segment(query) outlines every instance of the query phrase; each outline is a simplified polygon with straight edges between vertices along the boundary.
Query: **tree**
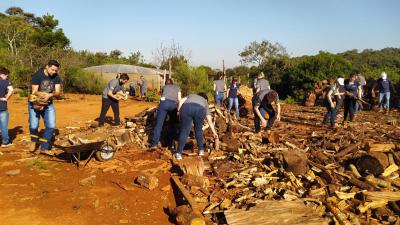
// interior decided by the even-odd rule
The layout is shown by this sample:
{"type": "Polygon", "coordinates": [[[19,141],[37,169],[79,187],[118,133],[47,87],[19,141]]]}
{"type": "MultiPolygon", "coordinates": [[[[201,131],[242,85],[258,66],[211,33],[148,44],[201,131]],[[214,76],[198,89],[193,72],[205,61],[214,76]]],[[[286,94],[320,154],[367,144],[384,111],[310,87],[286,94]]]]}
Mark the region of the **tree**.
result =
{"type": "Polygon", "coordinates": [[[156,63],[159,67],[161,69],[169,69],[169,61],[171,61],[172,68],[174,68],[181,64],[187,64],[189,60],[190,56],[190,53],[185,53],[183,49],[179,44],[174,42],[173,40],[169,46],[164,44],[165,43],[161,43],[160,46],[153,55],[155,59],[156,63]]]}
{"type": "Polygon", "coordinates": [[[116,59],[120,58],[123,53],[123,52],[117,49],[116,50],[112,50],[109,55],[110,55],[111,58],[115,58],[116,59]]]}
{"type": "Polygon", "coordinates": [[[144,58],[140,51],[136,51],[138,52],[132,53],[131,52],[130,56],[128,56],[128,60],[130,64],[135,65],[143,64],[144,62],[144,58]]]}
{"type": "Polygon", "coordinates": [[[40,47],[53,47],[66,48],[70,46],[70,41],[65,35],[62,29],[57,27],[59,23],[58,20],[54,19],[53,15],[46,14],[45,16],[35,18],[35,24],[34,26],[36,31],[32,37],[35,44],[40,47]]]}
{"type": "Polygon", "coordinates": [[[27,44],[32,33],[32,27],[25,21],[23,17],[17,16],[7,16],[0,19],[0,37],[7,45],[9,51],[13,57],[17,56],[19,48],[27,44]]]}
{"type": "Polygon", "coordinates": [[[274,58],[278,58],[286,56],[289,56],[287,55],[285,47],[278,43],[274,43],[274,44],[266,40],[264,40],[259,43],[256,41],[251,42],[248,46],[245,47],[243,51],[239,53],[239,56],[242,57],[241,62],[245,63],[256,64],[259,66],[269,61],[274,58]]]}

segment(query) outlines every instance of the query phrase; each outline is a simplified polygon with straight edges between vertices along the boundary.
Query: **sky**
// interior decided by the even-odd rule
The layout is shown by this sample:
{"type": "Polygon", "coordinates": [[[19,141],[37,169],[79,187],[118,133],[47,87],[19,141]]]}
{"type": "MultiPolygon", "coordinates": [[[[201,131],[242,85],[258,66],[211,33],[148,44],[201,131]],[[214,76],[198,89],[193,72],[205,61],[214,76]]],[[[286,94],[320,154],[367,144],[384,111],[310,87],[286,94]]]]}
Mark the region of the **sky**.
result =
{"type": "Polygon", "coordinates": [[[190,57],[191,66],[206,65],[216,69],[222,69],[222,59],[227,68],[240,65],[239,52],[245,48],[250,42],[266,40],[274,43],[278,42],[285,47],[290,56],[314,55],[321,51],[336,53],[354,49],[381,49],[387,47],[400,47],[400,0],[392,0],[263,0],[146,0],[46,0],[0,0],[0,12],[12,6],[20,7],[25,11],[40,16],[46,14],[54,15],[59,21],[59,26],[70,40],[72,48],[76,50],[87,50],[93,52],[109,52],[115,49],[121,50],[126,56],[133,52],[139,51],[144,55],[146,62],[154,62],[154,54],[162,43],[169,45],[173,41],[181,46],[190,57]]]}

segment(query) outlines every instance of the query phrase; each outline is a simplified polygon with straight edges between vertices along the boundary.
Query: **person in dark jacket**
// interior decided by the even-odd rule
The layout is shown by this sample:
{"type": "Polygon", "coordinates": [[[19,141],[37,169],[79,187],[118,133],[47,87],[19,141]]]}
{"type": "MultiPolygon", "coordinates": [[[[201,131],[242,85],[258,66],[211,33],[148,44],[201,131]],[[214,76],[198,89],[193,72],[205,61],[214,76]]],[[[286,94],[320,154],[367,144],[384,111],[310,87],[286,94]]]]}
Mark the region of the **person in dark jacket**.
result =
{"type": "Polygon", "coordinates": [[[240,94],[239,90],[239,86],[237,78],[233,78],[228,90],[227,94],[228,98],[228,112],[230,112],[233,104],[235,107],[236,118],[238,119],[239,117],[239,105],[238,94],[240,94]]]}
{"type": "Polygon", "coordinates": [[[350,76],[349,81],[348,79],[345,83],[345,87],[346,93],[345,91],[344,106],[344,120],[342,121],[350,120],[348,121],[353,121],[354,119],[355,110],[355,106],[357,99],[357,98],[361,98],[361,87],[357,81],[356,83],[357,73],[352,73],[350,76]]]}
{"type": "Polygon", "coordinates": [[[384,108],[386,111],[388,113],[390,109],[390,94],[391,94],[390,90],[392,86],[392,83],[390,79],[388,79],[387,74],[384,72],[381,73],[381,79],[380,77],[377,81],[377,86],[379,93],[379,98],[378,102],[379,108],[379,112],[382,112],[382,108],[384,108]]]}
{"type": "Polygon", "coordinates": [[[271,89],[265,89],[260,91],[254,96],[252,101],[253,103],[254,120],[255,128],[255,132],[257,133],[261,131],[261,126],[266,128],[268,130],[272,129],[275,120],[280,121],[281,109],[279,101],[279,97],[277,92],[271,89]],[[269,114],[268,123],[265,119],[265,113],[269,114]],[[272,104],[276,104],[276,112],[272,105],[272,104]]]}

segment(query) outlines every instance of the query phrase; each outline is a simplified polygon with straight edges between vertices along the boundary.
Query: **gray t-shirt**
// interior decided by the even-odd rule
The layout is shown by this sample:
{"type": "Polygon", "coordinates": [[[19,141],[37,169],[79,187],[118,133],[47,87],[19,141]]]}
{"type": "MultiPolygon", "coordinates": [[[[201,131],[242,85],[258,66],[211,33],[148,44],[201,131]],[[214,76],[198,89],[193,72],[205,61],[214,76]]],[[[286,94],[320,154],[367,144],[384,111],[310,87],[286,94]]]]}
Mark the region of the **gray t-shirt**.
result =
{"type": "MultiPolygon", "coordinates": [[[[276,92],[270,89],[265,89],[260,91],[256,94],[254,103],[255,105],[259,105],[261,104],[263,99],[265,98],[267,94],[271,92],[276,92]]],[[[275,98],[275,102],[278,103],[279,103],[279,98],[278,96],[276,100],[275,98]]]]}
{"type": "Polygon", "coordinates": [[[162,89],[162,97],[165,97],[167,99],[172,100],[176,102],[178,102],[178,93],[181,92],[181,88],[174,84],[166,84],[162,89]]]}
{"type": "Polygon", "coordinates": [[[259,79],[258,81],[257,79],[256,88],[256,89],[259,88],[259,91],[263,90],[270,89],[270,85],[268,80],[264,79],[259,79]]]}
{"type": "Polygon", "coordinates": [[[140,82],[140,86],[142,91],[145,92],[147,91],[147,83],[146,79],[142,78],[144,79],[139,80],[142,82],[140,82]]]}
{"type": "Polygon", "coordinates": [[[216,92],[224,92],[225,90],[225,84],[223,80],[215,80],[214,83],[216,86],[216,92]]]}
{"type": "Polygon", "coordinates": [[[193,103],[198,104],[205,108],[206,110],[206,115],[211,115],[208,103],[206,99],[198,95],[194,94],[189,94],[191,95],[187,96],[187,100],[183,103],[193,103]]]}
{"type": "Polygon", "coordinates": [[[117,93],[119,91],[125,91],[124,85],[120,85],[119,79],[113,79],[108,83],[103,91],[102,97],[104,98],[108,98],[108,91],[111,90],[113,94],[117,93]]]}

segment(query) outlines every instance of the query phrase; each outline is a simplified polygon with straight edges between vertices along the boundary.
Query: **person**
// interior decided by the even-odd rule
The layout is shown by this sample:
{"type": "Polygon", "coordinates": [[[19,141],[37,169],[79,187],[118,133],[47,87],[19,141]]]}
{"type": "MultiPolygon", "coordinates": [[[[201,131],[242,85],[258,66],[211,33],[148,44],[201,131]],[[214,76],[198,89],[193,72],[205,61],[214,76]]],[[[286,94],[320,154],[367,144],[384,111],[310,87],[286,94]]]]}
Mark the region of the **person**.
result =
{"type": "Polygon", "coordinates": [[[217,139],[218,135],[214,127],[208,103],[208,98],[206,94],[201,92],[197,94],[192,94],[180,100],[178,108],[180,122],[180,126],[181,130],[179,136],[177,153],[174,154],[174,157],[178,160],[182,159],[182,152],[184,147],[186,143],[187,137],[189,136],[192,125],[194,122],[195,134],[198,146],[198,155],[200,156],[204,155],[204,144],[202,127],[204,119],[206,118],[215,139],[217,139]]]}
{"type": "Polygon", "coordinates": [[[255,86],[255,93],[257,93],[262,90],[269,90],[270,88],[270,86],[269,81],[264,78],[264,73],[262,72],[260,72],[257,78],[257,80],[255,86]]]}
{"type": "Polygon", "coordinates": [[[361,86],[356,82],[357,74],[353,72],[350,76],[349,81],[348,79],[346,83],[345,81],[345,88],[344,109],[344,118],[343,123],[347,120],[352,121],[354,120],[354,115],[355,115],[354,111],[357,98],[361,98],[360,93],[361,95],[361,86]]]}
{"type": "Polygon", "coordinates": [[[174,84],[173,83],[172,79],[166,79],[166,85],[162,89],[162,97],[160,98],[160,102],[158,106],[158,110],[156,120],[156,124],[150,145],[150,148],[156,147],[160,139],[161,134],[164,122],[168,113],[169,116],[169,124],[170,126],[168,134],[168,145],[171,145],[173,140],[176,136],[177,129],[176,124],[178,120],[177,116],[177,112],[178,104],[181,99],[181,88],[174,84]]]}
{"type": "Polygon", "coordinates": [[[387,74],[384,72],[381,73],[381,79],[380,77],[377,81],[377,85],[379,93],[378,106],[379,104],[379,112],[382,112],[382,108],[384,108],[386,111],[388,113],[390,109],[390,88],[392,87],[392,83],[390,79],[387,78],[387,74]]]}
{"type": "Polygon", "coordinates": [[[129,80],[129,76],[125,73],[122,73],[119,77],[114,79],[110,80],[104,89],[102,95],[102,99],[101,112],[99,118],[99,126],[103,126],[105,121],[106,114],[110,106],[111,106],[112,109],[114,114],[114,124],[112,124],[117,126],[120,125],[119,108],[119,100],[124,99],[127,97],[121,93],[125,93],[125,91],[124,84],[129,80]]]}
{"type": "Polygon", "coordinates": [[[345,88],[344,83],[345,79],[343,77],[339,77],[337,80],[336,87],[336,91],[334,95],[335,100],[336,104],[335,109],[335,114],[337,119],[340,118],[342,118],[342,116],[340,113],[340,111],[343,105],[345,94],[345,88]]]}
{"type": "Polygon", "coordinates": [[[43,93],[41,101],[48,103],[44,107],[38,108],[34,107],[34,103],[30,102],[28,103],[29,119],[29,125],[30,133],[32,144],[30,148],[31,152],[35,152],[37,149],[39,143],[40,143],[41,153],[45,154],[52,155],[51,150],[51,142],[55,130],[56,122],[56,111],[53,102],[53,97],[57,97],[60,96],[61,90],[61,79],[58,72],[60,65],[56,60],[49,60],[45,67],[40,69],[32,75],[31,84],[31,94],[34,95],[39,92],[43,93]],[[39,138],[38,128],[39,128],[40,117],[43,117],[45,128],[42,138],[39,138]]]}
{"type": "Polygon", "coordinates": [[[8,113],[7,103],[10,97],[12,96],[13,92],[13,88],[10,81],[8,79],[9,74],[9,70],[3,67],[0,67],[0,123],[2,140],[1,147],[5,148],[11,146],[12,144],[9,139],[8,131],[9,111],[8,113]]]}
{"type": "Polygon", "coordinates": [[[237,78],[233,78],[228,90],[227,94],[228,98],[228,112],[230,113],[233,103],[235,107],[236,118],[239,118],[239,107],[238,94],[240,94],[239,90],[239,86],[237,78]]]}
{"type": "Polygon", "coordinates": [[[136,90],[135,90],[137,83],[135,82],[131,82],[129,85],[129,95],[131,96],[135,96],[136,94],[136,90]]]}
{"type": "Polygon", "coordinates": [[[222,105],[225,95],[224,97],[224,93],[226,90],[226,86],[224,81],[222,78],[222,74],[218,74],[216,80],[214,80],[213,85],[213,89],[215,93],[215,100],[216,104],[220,107],[222,107],[222,105]]]}
{"type": "Polygon", "coordinates": [[[144,77],[143,74],[141,77],[140,75],[140,80],[139,84],[140,88],[140,93],[142,98],[146,97],[147,91],[147,81],[144,77]]]}
{"type": "MultiPolygon", "coordinates": [[[[366,85],[366,80],[364,76],[360,73],[358,71],[357,76],[357,77],[356,81],[360,87],[361,94],[360,92],[361,99],[364,95],[364,88],[366,85]]],[[[360,102],[356,101],[355,108],[355,113],[359,112],[361,109],[362,108],[360,104],[361,104],[360,102]]]]}
{"type": "Polygon", "coordinates": [[[253,108],[254,116],[255,132],[257,133],[261,131],[261,126],[266,128],[268,130],[272,129],[275,120],[280,121],[281,113],[281,109],[279,101],[279,97],[277,92],[271,89],[265,89],[258,92],[253,98],[253,108]],[[265,113],[267,112],[269,116],[268,123],[265,119],[265,113]],[[276,105],[276,112],[272,105],[272,104],[276,105]]]}
{"type": "Polygon", "coordinates": [[[323,124],[324,126],[327,125],[328,121],[329,117],[330,119],[330,127],[333,129],[335,125],[335,116],[336,118],[335,111],[335,105],[334,98],[335,94],[337,91],[337,81],[332,80],[326,91],[325,97],[324,100],[324,104],[327,109],[327,113],[325,115],[323,120],[323,124]]]}

